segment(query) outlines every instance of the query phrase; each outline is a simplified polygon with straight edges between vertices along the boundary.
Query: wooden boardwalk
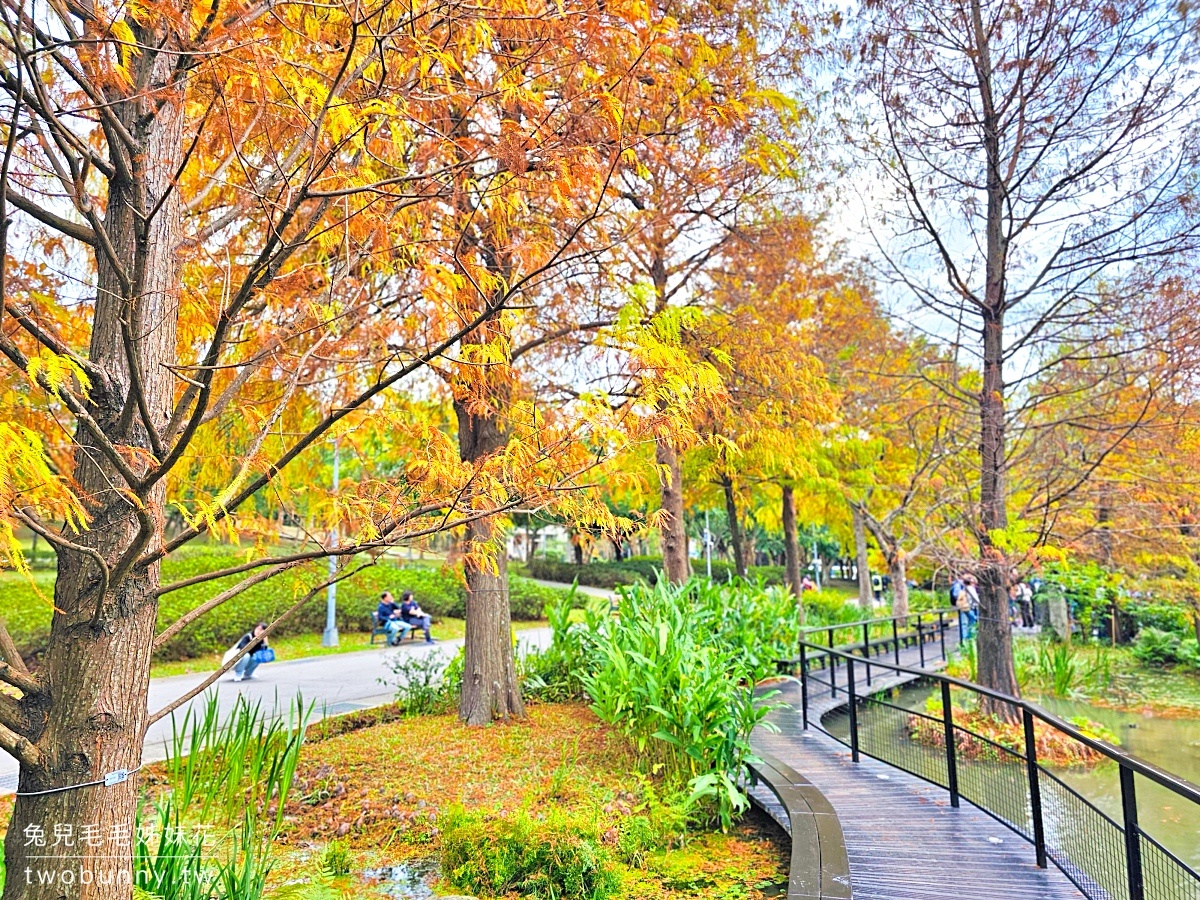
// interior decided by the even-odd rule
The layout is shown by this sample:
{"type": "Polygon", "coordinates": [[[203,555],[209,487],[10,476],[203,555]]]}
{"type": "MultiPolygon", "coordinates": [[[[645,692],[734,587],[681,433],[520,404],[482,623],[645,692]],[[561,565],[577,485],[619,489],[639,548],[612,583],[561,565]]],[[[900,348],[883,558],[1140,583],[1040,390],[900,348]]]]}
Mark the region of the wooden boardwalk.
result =
{"type": "MultiPolygon", "coordinates": [[[[781,730],[776,734],[760,728],[752,737],[755,747],[793,768],[815,786],[833,805],[844,834],[854,900],[1064,900],[1084,897],[1056,867],[1036,868],[1033,846],[964,799],[958,810],[951,807],[947,791],[862,754],[860,763],[852,763],[850,749],[816,729],[802,729],[799,683],[782,684],[783,699],[792,708],[775,711],[769,719],[781,730]]],[[[843,690],[834,701],[825,690],[810,692],[810,723],[846,700],[843,690]]],[[[900,663],[917,667],[917,648],[905,648],[900,663]]],[[[855,665],[859,691],[867,692],[862,665],[855,665]]],[[[879,678],[884,670],[874,669],[872,691],[889,682],[879,678]]],[[[927,644],[927,661],[932,668],[938,653],[927,644]]],[[[845,668],[838,670],[839,683],[845,686],[845,668]]],[[[890,653],[880,661],[894,661],[890,653]]]]}

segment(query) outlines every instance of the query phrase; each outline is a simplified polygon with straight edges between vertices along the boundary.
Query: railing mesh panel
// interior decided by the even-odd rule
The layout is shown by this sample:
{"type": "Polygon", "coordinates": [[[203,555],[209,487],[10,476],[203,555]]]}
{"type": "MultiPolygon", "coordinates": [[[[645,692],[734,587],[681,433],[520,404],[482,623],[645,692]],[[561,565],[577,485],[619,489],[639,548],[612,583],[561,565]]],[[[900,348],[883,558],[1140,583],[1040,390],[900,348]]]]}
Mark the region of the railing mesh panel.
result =
{"type": "Polygon", "coordinates": [[[917,716],[940,728],[940,721],[877,700],[868,700],[860,705],[857,712],[860,736],[860,748],[862,752],[943,787],[948,787],[947,765],[943,754],[930,752],[928,748],[910,740],[895,741],[893,734],[908,734],[912,717],[917,716]]]}
{"type": "Polygon", "coordinates": [[[1123,829],[1089,802],[1039,766],[1039,783],[1048,856],[1093,900],[1129,898],[1123,829]]]}
{"type": "MultiPolygon", "coordinates": [[[[993,815],[1027,838],[1032,838],[1029,787],[1024,757],[1011,750],[974,735],[973,742],[979,755],[974,756],[959,752],[956,759],[960,795],[993,815]]],[[[955,726],[956,736],[966,732],[955,726]]]]}
{"type": "Polygon", "coordinates": [[[1149,836],[1143,834],[1140,841],[1145,900],[1200,900],[1200,881],[1194,872],[1149,836]]]}

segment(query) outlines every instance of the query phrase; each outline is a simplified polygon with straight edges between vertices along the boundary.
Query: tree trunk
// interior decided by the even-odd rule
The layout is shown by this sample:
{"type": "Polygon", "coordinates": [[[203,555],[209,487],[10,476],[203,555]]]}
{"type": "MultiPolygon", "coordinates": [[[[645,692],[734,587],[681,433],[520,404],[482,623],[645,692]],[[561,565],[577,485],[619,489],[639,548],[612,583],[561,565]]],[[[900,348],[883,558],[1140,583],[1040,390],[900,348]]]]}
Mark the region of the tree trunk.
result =
{"type": "MultiPolygon", "coordinates": [[[[1007,526],[1004,462],[1005,448],[1005,420],[1002,371],[1003,353],[1002,319],[998,314],[985,317],[984,340],[984,375],[980,401],[981,427],[981,516],[979,589],[980,601],[977,647],[979,683],[992,690],[1019,697],[1019,690],[1013,665],[1011,626],[1008,613],[1008,567],[1001,551],[992,544],[991,532],[1007,526]]],[[[1014,722],[1018,712],[1009,704],[983,698],[983,711],[1014,722]]]]}
{"type": "Polygon", "coordinates": [[[902,549],[896,548],[888,554],[888,565],[892,591],[892,616],[906,616],[909,612],[906,557],[902,549]]]}
{"type": "Polygon", "coordinates": [[[662,479],[661,496],[661,506],[664,513],[661,527],[664,574],[669,583],[677,584],[685,582],[690,574],[682,492],[682,472],[678,453],[665,437],[657,437],[656,442],[656,463],[666,471],[666,477],[662,479]]]}
{"type": "Polygon", "coordinates": [[[1058,639],[1065,642],[1071,639],[1071,629],[1068,605],[1065,596],[1060,588],[1056,587],[1048,592],[1046,601],[1048,609],[1048,615],[1051,628],[1058,639]]]}
{"type": "MultiPolygon", "coordinates": [[[[991,533],[1007,527],[1005,467],[1006,435],[1003,368],[1004,344],[1005,277],[1007,246],[1003,230],[1004,209],[1008,201],[1001,174],[999,129],[1001,114],[993,104],[989,36],[984,25],[980,0],[972,0],[971,7],[982,109],[983,142],[986,160],[986,192],[985,275],[982,315],[983,347],[983,374],[979,400],[981,431],[980,528],[979,617],[977,647],[979,683],[996,691],[1019,696],[1012,658],[1011,628],[1008,613],[1008,568],[1002,552],[993,545],[991,533]]],[[[983,699],[982,710],[1014,722],[1018,714],[1010,704],[983,699]]]]}
{"type": "Polygon", "coordinates": [[[581,566],[584,564],[584,557],[583,546],[581,536],[577,535],[577,539],[573,543],[573,557],[576,565],[581,566]]]}
{"type": "Polygon", "coordinates": [[[739,577],[747,578],[747,571],[744,541],[732,479],[726,474],[721,481],[723,490],[736,572],[739,577]]]}
{"type": "MultiPolygon", "coordinates": [[[[463,682],[459,714],[467,725],[486,725],[497,719],[525,716],[516,673],[508,589],[506,553],[500,551],[487,560],[468,559],[465,568],[467,591],[463,682]]],[[[478,415],[470,404],[456,399],[454,404],[459,426],[460,455],[465,462],[477,463],[504,446],[507,438],[496,415],[478,415]]],[[[498,523],[491,516],[468,524],[467,535],[475,552],[480,544],[493,540],[498,523]]]]}
{"type": "MultiPolygon", "coordinates": [[[[90,527],[74,541],[99,553],[115,576],[99,598],[101,570],[90,555],[59,547],[50,638],[39,676],[41,694],[26,695],[21,702],[41,764],[21,766],[18,791],[34,793],[69,788],[58,792],[17,797],[4,847],[7,875],[3,900],[121,900],[132,895],[132,844],[108,840],[117,833],[132,834],[139,778],[109,786],[74,787],[140,765],[146,724],[149,672],[157,612],[158,564],[128,568],[120,563],[157,548],[162,535],[165,480],[142,494],[140,509],[131,501],[123,477],[99,449],[100,443],[82,426],[75,434],[74,483],[90,509],[90,527]],[[54,846],[55,827],[72,827],[75,840],[54,846]],[[82,825],[107,838],[100,843],[78,839],[82,825]],[[22,835],[47,834],[43,849],[22,835]]],[[[94,383],[88,397],[88,411],[111,443],[135,451],[123,454],[138,475],[144,474],[153,451],[148,428],[162,429],[170,417],[173,381],[167,366],[175,363],[179,279],[175,254],[181,231],[181,208],[172,182],[182,160],[182,112],[178,96],[154,94],[169,79],[175,56],[144,51],[143,64],[152,67],[143,99],[114,101],[109,106],[141,144],[132,157],[132,179],[111,178],[104,225],[115,254],[126,270],[119,275],[103,253],[96,252],[97,290],[88,357],[108,373],[107,383],[94,383]],[[136,378],[142,386],[144,416],[130,388],[136,378]],[[145,217],[160,197],[161,205],[152,218],[145,217]]],[[[150,48],[162,42],[162,35],[139,38],[150,48]]]]}
{"type": "Polygon", "coordinates": [[[1107,569],[1111,569],[1113,564],[1113,546],[1111,522],[1111,491],[1108,484],[1101,484],[1097,513],[1097,529],[1102,565],[1107,569]]]}
{"type": "Polygon", "coordinates": [[[796,596],[800,609],[800,618],[802,625],[804,620],[803,598],[801,586],[800,555],[799,551],[793,487],[785,484],[782,488],[782,523],[784,542],[785,566],[785,582],[796,596]]]}
{"type": "Polygon", "coordinates": [[[873,590],[868,559],[868,549],[864,517],[860,510],[856,506],[851,505],[852,520],[856,554],[856,564],[860,606],[869,611],[873,606],[873,590]]]}

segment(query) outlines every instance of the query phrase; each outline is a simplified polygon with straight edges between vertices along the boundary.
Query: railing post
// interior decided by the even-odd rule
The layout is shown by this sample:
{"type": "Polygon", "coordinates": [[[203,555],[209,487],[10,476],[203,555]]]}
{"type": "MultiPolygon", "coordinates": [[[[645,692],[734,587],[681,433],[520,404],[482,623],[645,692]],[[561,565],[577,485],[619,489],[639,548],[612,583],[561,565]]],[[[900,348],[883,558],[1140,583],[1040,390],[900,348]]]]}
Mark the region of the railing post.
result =
{"type": "Polygon", "coordinates": [[[1140,832],[1138,824],[1136,799],[1133,770],[1120,763],[1120,779],[1124,828],[1126,862],[1129,886],[1129,900],[1144,900],[1144,888],[1140,847],[1140,832]]]}
{"type": "Polygon", "coordinates": [[[1027,774],[1030,796],[1030,805],[1037,865],[1041,868],[1047,868],[1047,858],[1037,759],[1036,741],[1033,716],[1029,709],[1023,707],[1022,712],[1023,720],[1027,774]]]}
{"type": "Polygon", "coordinates": [[[957,610],[957,617],[959,637],[959,646],[965,641],[965,636],[963,620],[963,610],[957,610]]]}
{"type": "Polygon", "coordinates": [[[956,760],[956,744],[952,714],[950,687],[949,682],[942,680],[941,685],[941,691],[943,710],[943,717],[948,783],[948,789],[950,793],[951,807],[959,808],[959,793],[956,760]]]}
{"type": "Polygon", "coordinates": [[[894,654],[894,659],[896,666],[900,665],[900,650],[898,628],[896,617],[893,617],[891,622],[892,626],[892,631],[894,654]]]}
{"type": "Polygon", "coordinates": [[[865,620],[862,627],[863,631],[863,649],[864,657],[867,661],[865,664],[865,670],[866,684],[870,687],[871,681],[871,667],[869,662],[870,656],[869,624],[865,620]]]}
{"type": "Polygon", "coordinates": [[[808,729],[808,670],[806,646],[802,639],[799,650],[800,650],[801,687],[802,701],[802,719],[804,731],[808,729]]]}
{"type": "Polygon", "coordinates": [[[940,611],[938,613],[938,628],[940,640],[941,654],[941,659],[946,660],[945,629],[944,612],[940,611]]]}
{"type": "Polygon", "coordinates": [[[836,673],[837,659],[833,652],[834,644],[834,637],[833,628],[831,627],[827,630],[829,651],[828,655],[831,697],[836,697],[836,673]]]}
{"type": "Polygon", "coordinates": [[[849,709],[850,737],[851,741],[852,761],[856,763],[859,762],[859,740],[857,722],[856,697],[856,691],[853,658],[847,658],[849,709]]]}
{"type": "Polygon", "coordinates": [[[926,667],[924,640],[922,629],[922,618],[921,614],[917,614],[916,630],[917,634],[917,640],[919,651],[920,668],[926,667]]]}

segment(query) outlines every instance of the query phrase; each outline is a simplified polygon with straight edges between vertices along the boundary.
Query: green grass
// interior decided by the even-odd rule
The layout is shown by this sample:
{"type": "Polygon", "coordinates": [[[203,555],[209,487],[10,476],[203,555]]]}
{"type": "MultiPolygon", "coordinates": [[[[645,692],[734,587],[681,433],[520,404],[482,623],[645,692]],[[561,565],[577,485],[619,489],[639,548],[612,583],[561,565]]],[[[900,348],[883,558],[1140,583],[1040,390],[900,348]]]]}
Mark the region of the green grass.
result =
{"type": "Polygon", "coordinates": [[[1195,714],[1200,708],[1200,676],[1184,667],[1155,667],[1141,663],[1127,646],[1113,647],[1102,642],[1072,642],[1068,647],[1076,674],[1066,690],[1055,690],[1053,675],[1044,664],[1038,666],[1038,653],[1043,647],[1042,639],[1022,636],[1014,638],[1017,674],[1023,690],[1034,695],[1069,696],[1120,709],[1149,709],[1162,714],[1195,714]]]}

